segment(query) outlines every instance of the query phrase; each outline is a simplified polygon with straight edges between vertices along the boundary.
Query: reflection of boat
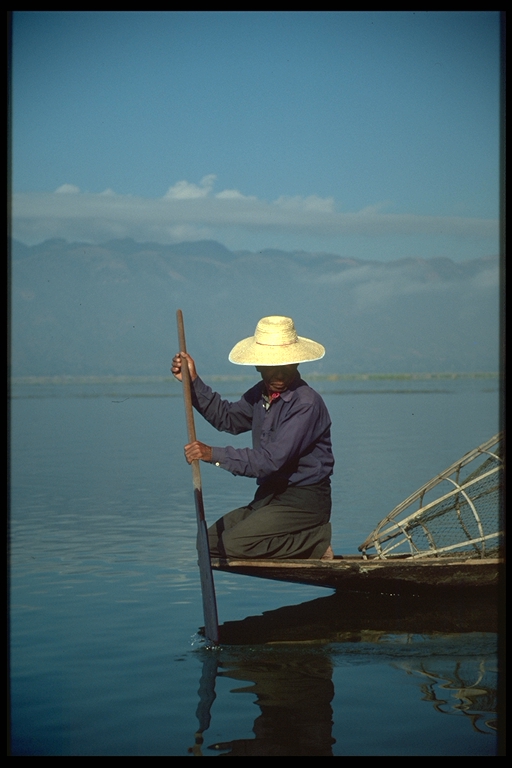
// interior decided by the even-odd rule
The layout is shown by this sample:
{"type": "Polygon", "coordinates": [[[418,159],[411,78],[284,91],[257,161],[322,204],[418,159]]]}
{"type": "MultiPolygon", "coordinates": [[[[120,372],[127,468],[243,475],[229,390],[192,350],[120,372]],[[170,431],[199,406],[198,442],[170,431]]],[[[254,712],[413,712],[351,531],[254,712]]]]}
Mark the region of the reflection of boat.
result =
{"type": "Polygon", "coordinates": [[[461,633],[496,633],[499,625],[497,601],[488,599],[487,590],[453,590],[428,596],[353,592],[338,592],[296,605],[282,607],[236,621],[227,621],[219,627],[221,646],[260,645],[291,643],[321,644],[330,643],[391,643],[390,638],[400,638],[400,645],[407,641],[408,637],[420,635],[450,636],[454,637],[461,633]]]}
{"type": "Polygon", "coordinates": [[[213,569],[265,578],[341,589],[369,591],[405,591],[441,588],[493,587],[498,584],[503,565],[499,547],[502,539],[501,499],[503,478],[502,435],[498,434],[464,456],[415,492],[385,517],[360,547],[362,556],[335,557],[332,561],[312,560],[254,560],[212,559],[213,569]]]}
{"type": "MultiPolygon", "coordinates": [[[[358,593],[336,593],[297,605],[283,607],[238,621],[226,621],[220,628],[220,646],[198,650],[202,668],[197,715],[199,726],[191,752],[196,755],[208,754],[207,750],[234,756],[263,756],[332,755],[355,754],[346,725],[353,721],[349,666],[358,665],[356,708],[376,693],[369,706],[382,710],[376,729],[365,736],[368,754],[380,755],[381,738],[389,750],[391,737],[396,739],[397,754],[404,754],[411,743],[411,754],[418,754],[418,737],[428,753],[433,755],[432,744],[439,736],[436,727],[439,715],[463,717],[475,732],[496,737],[497,722],[496,608],[479,589],[476,598],[464,601],[454,593],[434,602],[412,595],[377,595],[358,593]],[[420,725],[416,720],[421,711],[413,708],[412,717],[401,718],[398,729],[396,721],[399,679],[382,667],[406,673],[414,679],[407,681],[407,716],[412,682],[413,700],[422,700],[434,706],[420,725]],[[226,712],[238,711],[238,718],[234,726],[230,713],[222,728],[218,721],[208,737],[217,678],[236,681],[236,686],[228,691],[225,682],[218,692],[226,712]],[[257,706],[256,711],[239,700],[244,694],[257,706]],[[246,727],[239,727],[245,710],[246,727]],[[226,704],[225,695],[237,697],[226,704]],[[247,726],[254,720],[251,735],[247,726]],[[361,676],[361,664],[367,667],[361,676]]],[[[494,737],[482,746],[490,751],[495,747],[494,737]]],[[[443,731],[453,738],[450,726],[443,731]]]]}

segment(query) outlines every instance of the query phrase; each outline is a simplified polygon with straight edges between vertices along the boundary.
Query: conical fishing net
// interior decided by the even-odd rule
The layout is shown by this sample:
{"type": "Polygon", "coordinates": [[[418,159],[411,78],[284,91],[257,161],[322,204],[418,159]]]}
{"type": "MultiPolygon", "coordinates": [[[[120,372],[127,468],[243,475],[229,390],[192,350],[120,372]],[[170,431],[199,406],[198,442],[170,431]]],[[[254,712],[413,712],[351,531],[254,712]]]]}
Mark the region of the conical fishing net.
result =
{"type": "Polygon", "coordinates": [[[503,483],[503,434],[499,433],[484,444],[469,452],[443,472],[427,483],[399,505],[381,522],[359,548],[364,557],[370,555],[385,558],[396,556],[422,557],[460,554],[466,557],[485,558],[498,556],[503,537],[502,487],[503,483]]]}

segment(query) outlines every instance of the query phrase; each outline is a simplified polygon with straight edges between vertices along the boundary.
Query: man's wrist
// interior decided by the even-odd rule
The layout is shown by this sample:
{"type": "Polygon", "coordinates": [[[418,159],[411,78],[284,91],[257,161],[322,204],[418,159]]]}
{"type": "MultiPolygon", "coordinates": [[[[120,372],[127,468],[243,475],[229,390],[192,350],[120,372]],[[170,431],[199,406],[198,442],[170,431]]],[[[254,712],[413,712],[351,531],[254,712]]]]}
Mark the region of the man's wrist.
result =
{"type": "Polygon", "coordinates": [[[218,467],[222,466],[224,459],[224,448],[212,447],[212,454],[211,463],[218,467]]]}

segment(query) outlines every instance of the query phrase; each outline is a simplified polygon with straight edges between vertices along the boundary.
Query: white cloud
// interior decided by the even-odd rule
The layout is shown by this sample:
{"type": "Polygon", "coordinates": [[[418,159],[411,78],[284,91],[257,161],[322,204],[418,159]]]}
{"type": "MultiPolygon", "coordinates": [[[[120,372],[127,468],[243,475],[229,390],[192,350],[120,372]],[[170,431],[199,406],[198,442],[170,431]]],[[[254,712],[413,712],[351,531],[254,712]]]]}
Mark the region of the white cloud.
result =
{"type": "Polygon", "coordinates": [[[498,287],[500,283],[500,277],[498,268],[495,267],[484,270],[480,272],[472,278],[472,285],[475,289],[480,290],[478,289],[494,288],[498,287]]]}
{"type": "Polygon", "coordinates": [[[354,290],[354,295],[356,306],[359,311],[377,307],[406,295],[444,292],[448,292],[453,289],[450,283],[444,282],[435,283],[423,282],[409,278],[406,274],[386,275],[381,272],[374,272],[370,279],[357,285],[354,290]]]}
{"type": "Polygon", "coordinates": [[[203,177],[200,182],[199,186],[186,180],[178,181],[174,186],[170,187],[164,197],[164,199],[175,199],[186,200],[206,197],[212,190],[216,177],[214,174],[210,174],[203,177]]]}
{"type": "Polygon", "coordinates": [[[298,196],[291,197],[281,196],[273,203],[283,209],[294,211],[309,211],[323,213],[334,213],[334,200],[332,197],[324,198],[312,195],[305,198],[298,196]]]}
{"type": "MultiPolygon", "coordinates": [[[[423,270],[426,261],[420,259],[395,263],[395,268],[390,268],[389,264],[378,264],[374,263],[351,266],[341,264],[338,272],[329,272],[313,276],[309,273],[301,279],[327,286],[336,286],[344,302],[349,301],[353,311],[364,312],[377,309],[391,302],[400,300],[405,296],[416,296],[445,294],[448,302],[452,301],[454,283],[449,274],[427,275],[423,270]]],[[[469,304],[484,292],[499,288],[499,267],[497,261],[488,268],[473,275],[467,273],[466,277],[456,276],[458,292],[463,284],[469,304]]]]}
{"type": "Polygon", "coordinates": [[[55,194],[76,194],[80,193],[80,188],[74,185],[70,184],[64,184],[55,190],[55,194]]]}
{"type": "Polygon", "coordinates": [[[472,218],[423,216],[382,212],[382,203],[351,213],[337,211],[334,199],[315,196],[281,196],[272,202],[245,195],[235,189],[226,189],[216,194],[212,193],[216,176],[208,173],[198,184],[182,180],[170,187],[164,197],[155,199],[115,194],[110,188],[99,194],[83,193],[73,184],[64,184],[53,193],[17,193],[12,198],[12,235],[26,243],[40,242],[51,237],[97,242],[115,237],[129,237],[141,241],[174,242],[178,239],[215,238],[224,241],[232,234],[240,242],[248,237],[261,236],[270,247],[278,235],[296,243],[309,237],[325,243],[334,238],[358,237],[372,243],[375,238],[391,236],[398,237],[408,236],[456,238],[473,243],[480,239],[488,244],[487,252],[495,252],[498,233],[498,221],[472,218]]]}
{"type": "Polygon", "coordinates": [[[253,196],[246,196],[242,194],[239,190],[233,189],[226,189],[219,193],[216,193],[215,196],[217,199],[246,201],[244,200],[253,201],[258,199],[253,196]]]}
{"type": "Polygon", "coordinates": [[[391,203],[390,201],[382,201],[373,205],[366,206],[359,212],[362,214],[377,214],[381,212],[387,208],[390,207],[391,203]]]}

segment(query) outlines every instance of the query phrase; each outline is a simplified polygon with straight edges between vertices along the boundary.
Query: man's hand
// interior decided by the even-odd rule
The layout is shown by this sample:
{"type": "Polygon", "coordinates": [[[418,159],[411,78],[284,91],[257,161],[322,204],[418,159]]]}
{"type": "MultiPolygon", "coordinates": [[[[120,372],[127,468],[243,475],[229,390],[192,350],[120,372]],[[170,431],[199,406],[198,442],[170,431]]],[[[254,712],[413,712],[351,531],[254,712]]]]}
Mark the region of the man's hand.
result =
{"type": "Polygon", "coordinates": [[[198,441],[194,442],[186,445],[184,449],[185,457],[189,464],[196,460],[201,460],[207,462],[212,462],[212,447],[204,444],[198,441]]]}
{"type": "Polygon", "coordinates": [[[182,382],[182,359],[187,360],[191,381],[194,382],[198,375],[196,369],[194,361],[191,356],[184,352],[180,352],[173,357],[171,371],[175,378],[182,382]]]}

